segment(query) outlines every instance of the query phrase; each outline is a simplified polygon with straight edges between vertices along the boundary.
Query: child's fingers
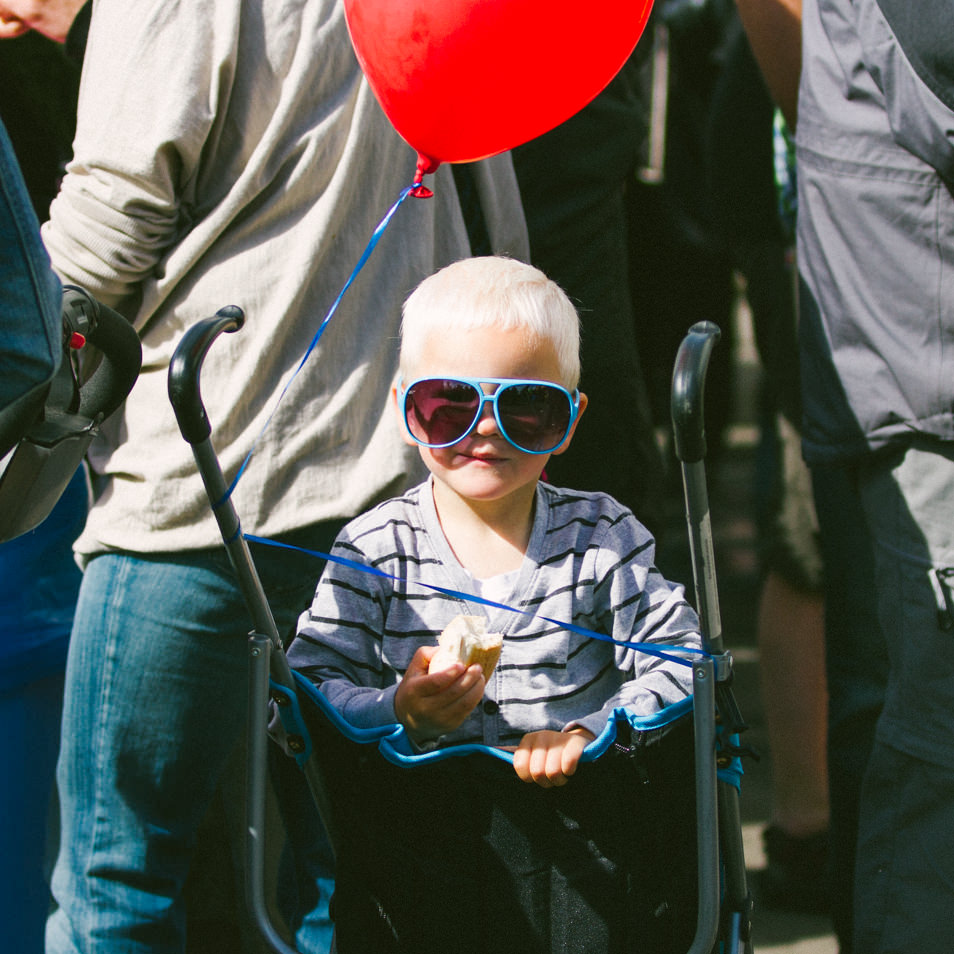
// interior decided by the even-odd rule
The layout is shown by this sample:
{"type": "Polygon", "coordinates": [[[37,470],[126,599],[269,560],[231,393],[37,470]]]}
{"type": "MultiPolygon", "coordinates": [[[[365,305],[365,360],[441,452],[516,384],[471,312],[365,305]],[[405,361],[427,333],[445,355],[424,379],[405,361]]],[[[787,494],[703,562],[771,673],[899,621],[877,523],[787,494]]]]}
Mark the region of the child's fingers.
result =
{"type": "Polygon", "coordinates": [[[458,679],[440,694],[433,697],[439,706],[442,718],[455,728],[471,714],[484,695],[484,675],[478,666],[472,666],[458,679]],[[477,673],[472,672],[475,668],[477,673]]]}
{"type": "Polygon", "coordinates": [[[561,754],[561,765],[560,769],[564,779],[568,779],[576,772],[582,755],[588,740],[580,735],[570,735],[571,740],[563,748],[561,754]]]}
{"type": "Polygon", "coordinates": [[[523,738],[514,755],[514,769],[520,780],[546,788],[565,783],[560,766],[560,742],[559,733],[545,731],[529,733],[523,738]]]}
{"type": "Polygon", "coordinates": [[[514,770],[523,781],[532,782],[544,788],[558,787],[566,784],[568,780],[577,770],[582,753],[588,741],[587,737],[573,733],[563,733],[551,731],[543,731],[526,735],[514,754],[514,770]]]}
{"type": "Polygon", "coordinates": [[[566,779],[561,770],[561,748],[547,748],[534,750],[531,754],[530,763],[530,774],[536,784],[544,788],[556,787],[566,783],[566,779]]]}
{"type": "MultiPolygon", "coordinates": [[[[486,684],[480,666],[474,665],[465,669],[440,690],[434,693],[434,700],[447,715],[453,718],[459,715],[461,722],[476,707],[483,695],[486,684]]],[[[437,673],[434,677],[446,675],[444,673],[437,673]]]]}
{"type": "Polygon", "coordinates": [[[395,709],[399,719],[417,738],[435,737],[458,728],[480,701],[483,695],[485,683],[481,668],[477,665],[464,669],[459,663],[450,669],[431,675],[424,674],[409,679],[407,675],[399,686],[395,701],[395,709]]]}
{"type": "Polygon", "coordinates": [[[419,690],[422,695],[436,696],[453,691],[456,685],[467,672],[461,663],[456,663],[449,668],[429,675],[426,670],[418,677],[420,686],[419,690]]]}
{"type": "Polygon", "coordinates": [[[529,771],[530,751],[522,744],[514,750],[513,762],[514,770],[520,779],[525,782],[532,782],[533,778],[529,771]]]}
{"type": "Polygon", "coordinates": [[[452,704],[458,698],[474,691],[475,687],[479,687],[479,693],[482,697],[485,684],[480,666],[475,665],[465,668],[459,661],[447,669],[431,674],[426,674],[419,678],[419,691],[422,696],[442,697],[438,702],[444,705],[452,704]]]}
{"type": "Polygon", "coordinates": [[[429,674],[428,670],[431,658],[437,650],[437,646],[422,646],[417,649],[410,662],[404,678],[415,678],[429,674]]]}

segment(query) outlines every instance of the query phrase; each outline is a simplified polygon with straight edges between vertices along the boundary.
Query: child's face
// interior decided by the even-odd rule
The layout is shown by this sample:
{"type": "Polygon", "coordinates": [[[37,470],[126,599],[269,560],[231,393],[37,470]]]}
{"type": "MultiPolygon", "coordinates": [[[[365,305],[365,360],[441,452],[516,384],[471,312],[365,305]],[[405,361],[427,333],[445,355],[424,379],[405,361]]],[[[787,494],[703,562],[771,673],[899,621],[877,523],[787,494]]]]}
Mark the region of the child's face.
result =
{"type": "MultiPolygon", "coordinates": [[[[531,454],[518,450],[500,434],[490,403],[486,403],[479,421],[469,434],[455,444],[442,448],[430,448],[418,445],[423,461],[435,478],[460,497],[470,501],[501,501],[513,495],[525,495],[528,500],[551,454],[531,454]]],[[[421,377],[522,378],[563,384],[555,348],[550,341],[528,341],[522,330],[487,327],[431,335],[425,342],[415,367],[406,369],[406,383],[421,377]]],[[[553,453],[562,453],[568,446],[576,425],[575,420],[565,440],[553,453]]],[[[401,422],[402,432],[407,443],[415,443],[401,422]]],[[[586,398],[581,394],[579,413],[585,408],[586,398]]],[[[488,394],[496,386],[484,385],[488,394]]]]}

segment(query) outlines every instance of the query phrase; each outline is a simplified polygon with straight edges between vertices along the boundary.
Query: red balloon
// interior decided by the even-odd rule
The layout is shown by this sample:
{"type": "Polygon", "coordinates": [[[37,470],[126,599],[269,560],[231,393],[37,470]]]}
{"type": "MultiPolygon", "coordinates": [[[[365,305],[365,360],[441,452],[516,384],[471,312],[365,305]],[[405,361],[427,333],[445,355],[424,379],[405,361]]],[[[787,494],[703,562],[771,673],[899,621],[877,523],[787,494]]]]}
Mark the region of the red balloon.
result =
{"type": "Polygon", "coordinates": [[[601,0],[592,7],[574,0],[345,0],[346,18],[356,54],[371,87],[397,132],[419,153],[421,171],[432,172],[440,162],[468,162],[495,155],[545,133],[579,111],[609,83],[629,57],[644,29],[653,0],[601,0]]]}

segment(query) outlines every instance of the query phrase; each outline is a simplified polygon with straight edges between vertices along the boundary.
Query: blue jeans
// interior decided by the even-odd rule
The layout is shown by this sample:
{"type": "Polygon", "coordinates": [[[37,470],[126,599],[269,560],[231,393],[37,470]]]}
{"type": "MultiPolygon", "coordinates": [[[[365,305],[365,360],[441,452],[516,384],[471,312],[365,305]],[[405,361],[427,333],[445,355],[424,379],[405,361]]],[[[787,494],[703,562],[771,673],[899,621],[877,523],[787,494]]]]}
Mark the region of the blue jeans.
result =
{"type": "Polygon", "coordinates": [[[48,518],[32,531],[0,545],[0,702],[0,723],[3,727],[3,776],[0,782],[0,913],[5,950],[34,954],[42,949],[43,930],[50,904],[47,859],[51,796],[59,739],[64,674],[68,641],[81,575],[73,559],[72,544],[82,528],[86,513],[87,493],[84,473],[78,471],[48,518]]]}
{"type": "MultiPolygon", "coordinates": [[[[177,554],[104,554],[91,559],[82,582],[68,659],[61,752],[57,772],[62,818],[61,848],[53,878],[53,894],[59,906],[47,926],[47,954],[181,954],[186,948],[186,911],[183,890],[200,827],[231,757],[243,739],[247,705],[247,635],[252,625],[224,548],[177,554]]],[[[253,555],[280,632],[291,634],[301,611],[309,605],[322,564],[313,557],[278,548],[258,547],[253,555]]],[[[340,525],[336,521],[286,535],[283,541],[327,551],[340,525]]],[[[243,801],[242,791],[225,791],[223,796],[232,803],[243,801]]]]}
{"type": "Polygon", "coordinates": [[[3,351],[3,372],[0,376],[0,412],[48,382],[58,364],[60,351],[61,321],[60,317],[61,297],[60,285],[50,266],[49,258],[40,240],[38,223],[5,129],[0,122],[0,273],[3,277],[3,292],[0,298],[0,340],[3,351]]]}

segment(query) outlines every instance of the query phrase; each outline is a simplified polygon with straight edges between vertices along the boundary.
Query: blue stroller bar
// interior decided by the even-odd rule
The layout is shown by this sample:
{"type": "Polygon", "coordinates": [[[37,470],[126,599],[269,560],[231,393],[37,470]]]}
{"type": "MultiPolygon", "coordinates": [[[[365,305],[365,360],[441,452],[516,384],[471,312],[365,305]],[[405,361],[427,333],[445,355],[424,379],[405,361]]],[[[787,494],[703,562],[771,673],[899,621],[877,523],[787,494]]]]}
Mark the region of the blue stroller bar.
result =
{"type": "Polygon", "coordinates": [[[705,486],[702,393],[709,355],[720,333],[710,322],[694,325],[680,348],[673,379],[673,421],[683,473],[697,602],[706,654],[693,659],[693,698],[645,723],[621,710],[588,750],[586,761],[569,785],[548,791],[519,782],[503,754],[478,745],[423,758],[404,745],[399,726],[361,732],[346,724],[309,682],[291,671],[214,450],[199,387],[202,361],[218,335],[241,329],[243,312],[231,305],[186,331],[170,365],[169,392],[182,435],[190,444],[255,626],[249,637],[248,807],[246,893],[251,914],[268,946],[279,954],[297,954],[270,921],[264,882],[264,833],[269,701],[275,703],[286,727],[287,745],[297,757],[336,856],[335,942],[338,952],[445,952],[441,939],[460,938],[460,950],[655,952],[670,954],[750,951],[750,902],[746,885],[736,784],[730,776],[739,754],[731,741],[744,728],[729,687],[732,665],[722,643],[705,486]]]}
{"type": "MultiPolygon", "coordinates": [[[[298,698],[304,695],[341,734],[354,743],[376,745],[382,756],[395,765],[410,767],[480,753],[512,765],[512,754],[504,749],[483,744],[464,744],[424,751],[416,750],[403,726],[398,723],[371,728],[356,727],[347,722],[310,680],[294,671],[298,698]]],[[[593,761],[606,753],[617,741],[620,730],[627,726],[633,740],[643,744],[665,733],[671,725],[692,712],[692,700],[687,698],[650,716],[635,716],[623,708],[616,709],[599,736],[588,745],[581,759],[582,764],[593,761]]],[[[280,713],[286,733],[291,736],[308,734],[304,717],[295,697],[291,697],[280,713]]],[[[305,750],[295,756],[301,767],[311,755],[310,740],[303,739],[305,750]]],[[[280,687],[272,686],[271,692],[281,691],[280,687]]]]}

